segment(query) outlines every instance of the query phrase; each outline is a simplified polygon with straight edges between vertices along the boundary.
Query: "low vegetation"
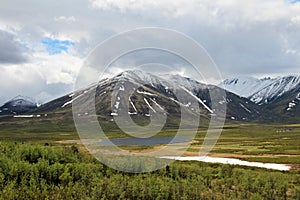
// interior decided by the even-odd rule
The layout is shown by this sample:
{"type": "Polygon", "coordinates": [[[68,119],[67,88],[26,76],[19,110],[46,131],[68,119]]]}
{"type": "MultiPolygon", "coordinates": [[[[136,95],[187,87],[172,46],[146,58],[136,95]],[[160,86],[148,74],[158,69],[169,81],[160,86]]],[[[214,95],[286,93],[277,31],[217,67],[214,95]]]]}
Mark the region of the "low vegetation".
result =
{"type": "MultiPolygon", "coordinates": [[[[197,162],[181,162],[177,161],[167,167],[151,173],[135,174],[122,173],[107,167],[88,154],[81,144],[62,142],[68,140],[80,140],[71,119],[48,118],[50,119],[11,119],[11,121],[0,121],[0,199],[133,199],[257,199],[300,199],[300,177],[299,168],[286,172],[274,171],[265,169],[197,162]]],[[[242,156],[242,159],[252,161],[281,163],[295,165],[299,164],[300,154],[299,144],[300,138],[300,124],[287,125],[273,124],[268,125],[254,124],[230,124],[225,126],[221,136],[213,150],[213,154],[242,156]]],[[[203,127],[198,133],[188,153],[197,152],[203,140],[205,132],[203,127]]],[[[113,138],[125,135],[113,129],[109,123],[106,128],[112,130],[107,136],[113,138]]],[[[170,129],[161,131],[160,136],[170,136],[174,134],[174,130],[170,129]]],[[[151,147],[131,147],[125,147],[130,150],[143,150],[151,147]]]]}
{"type": "Polygon", "coordinates": [[[227,165],[209,164],[198,162],[176,162],[162,169],[155,172],[142,174],[129,174],[116,171],[105,166],[76,146],[52,146],[37,144],[27,144],[8,142],[0,142],[0,199],[114,199],[226,199],[300,199],[300,175],[295,172],[278,172],[260,169],[244,168],[227,165]]]}

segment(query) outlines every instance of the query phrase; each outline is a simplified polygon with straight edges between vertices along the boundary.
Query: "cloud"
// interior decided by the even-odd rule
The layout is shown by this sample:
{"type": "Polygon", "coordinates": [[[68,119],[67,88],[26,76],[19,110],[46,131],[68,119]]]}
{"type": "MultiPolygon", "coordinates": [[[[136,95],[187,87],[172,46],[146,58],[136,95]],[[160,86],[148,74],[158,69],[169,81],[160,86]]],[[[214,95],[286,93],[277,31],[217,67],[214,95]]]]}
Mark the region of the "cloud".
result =
{"type": "Polygon", "coordinates": [[[48,54],[44,53],[38,53],[34,56],[36,56],[36,60],[32,68],[34,68],[48,85],[53,84],[61,83],[66,84],[73,84],[75,81],[78,72],[82,64],[82,59],[72,55],[64,53],[62,54],[57,54],[49,56],[48,54]]]}
{"type": "Polygon", "coordinates": [[[70,17],[64,16],[57,16],[59,17],[55,17],[54,20],[59,22],[63,22],[70,23],[77,21],[76,20],[74,16],[68,16],[70,17]]]}
{"type": "Polygon", "coordinates": [[[241,74],[250,75],[274,73],[286,73],[290,71],[294,73],[299,73],[300,59],[299,54],[285,54],[289,50],[300,52],[300,27],[298,21],[300,9],[300,4],[297,3],[293,4],[286,0],[281,0],[275,1],[271,0],[261,1],[256,0],[250,1],[223,0],[211,1],[206,0],[198,1],[187,1],[179,0],[175,1],[167,0],[158,1],[148,0],[143,1],[121,0],[91,0],[91,4],[94,9],[104,11],[120,12],[127,16],[135,16],[147,21],[156,23],[149,23],[151,27],[154,24],[162,27],[173,28],[189,35],[206,48],[219,67],[221,72],[226,75],[237,75],[241,74]]]}
{"type": "MultiPolygon", "coordinates": [[[[159,27],[177,30],[191,37],[204,47],[215,61],[224,77],[239,75],[249,75],[262,76],[272,74],[279,74],[300,73],[300,3],[290,0],[247,0],[243,1],[237,0],[143,0],[93,0],[87,1],[73,0],[70,8],[70,1],[62,0],[58,5],[49,0],[41,1],[28,0],[25,5],[23,0],[1,1],[0,16],[0,85],[0,97],[11,96],[14,91],[20,93],[32,88],[32,95],[40,94],[48,99],[61,93],[70,91],[82,61],[96,45],[115,34],[136,28],[145,27],[159,27]]],[[[173,63],[158,54],[155,61],[167,65],[180,66],[180,63],[173,63]]],[[[133,57],[124,63],[139,63],[140,61],[133,57]]],[[[144,64],[147,60],[147,56],[142,59],[144,64]]],[[[186,69],[185,74],[190,73],[186,69]]],[[[183,69],[178,67],[179,71],[183,69]]]]}
{"type": "Polygon", "coordinates": [[[16,39],[15,35],[14,34],[0,29],[0,63],[10,64],[17,63],[22,63],[27,61],[28,60],[28,56],[26,52],[26,46],[16,39]]]}
{"type": "Polygon", "coordinates": [[[48,101],[72,91],[74,87],[73,84],[76,78],[78,72],[82,64],[82,59],[65,53],[57,54],[49,56],[49,54],[45,52],[39,52],[33,54],[31,62],[15,64],[5,65],[4,64],[0,65],[0,104],[1,104],[19,94],[32,97],[38,101],[44,103],[48,101]]]}
{"type": "Polygon", "coordinates": [[[158,10],[163,12],[160,12],[165,16],[181,16],[187,14],[187,12],[193,10],[193,9],[201,7],[201,3],[198,2],[194,0],[189,0],[191,1],[187,2],[183,0],[171,1],[173,0],[162,0],[164,1],[155,0],[151,1],[151,0],[138,1],[134,0],[90,0],[91,4],[93,8],[107,10],[115,9],[121,12],[132,12],[130,11],[138,12],[142,12],[150,10],[154,11],[158,10]]]}

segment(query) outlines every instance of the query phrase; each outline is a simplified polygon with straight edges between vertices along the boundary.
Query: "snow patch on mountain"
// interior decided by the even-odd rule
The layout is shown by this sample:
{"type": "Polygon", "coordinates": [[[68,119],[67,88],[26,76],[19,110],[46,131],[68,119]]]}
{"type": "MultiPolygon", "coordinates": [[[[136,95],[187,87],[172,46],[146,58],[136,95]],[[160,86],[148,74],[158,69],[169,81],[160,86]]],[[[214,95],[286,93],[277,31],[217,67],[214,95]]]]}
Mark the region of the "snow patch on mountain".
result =
{"type": "Polygon", "coordinates": [[[293,110],[293,108],[297,106],[300,102],[300,94],[299,92],[296,96],[296,98],[290,102],[289,102],[287,107],[286,110],[289,111],[293,110]]]}
{"type": "Polygon", "coordinates": [[[296,97],[296,99],[300,101],[300,93],[298,93],[296,97]]]}
{"type": "Polygon", "coordinates": [[[212,109],[211,111],[211,108],[210,108],[199,98],[191,92],[185,88],[183,87],[181,88],[193,97],[200,103],[205,107],[203,108],[206,108],[212,115],[214,113],[212,109]]]}
{"type": "Polygon", "coordinates": [[[139,90],[135,91],[140,94],[143,94],[151,96],[158,96],[155,94],[153,94],[149,92],[139,90]]]}
{"type": "Polygon", "coordinates": [[[163,111],[165,110],[162,108],[163,107],[159,105],[155,100],[156,99],[152,99],[150,98],[151,101],[158,107],[163,111]]]}
{"type": "MultiPolygon", "coordinates": [[[[65,102],[61,107],[63,108],[68,105],[73,103],[74,101],[78,99],[84,94],[86,94],[84,93],[82,94],[81,94],[75,97],[72,96],[76,95],[74,94],[73,93],[71,97],[74,97],[69,101],[65,102]]],[[[69,96],[70,98],[70,95],[69,96]]]]}
{"type": "Polygon", "coordinates": [[[247,107],[240,103],[239,103],[241,107],[247,111],[247,112],[251,113],[251,112],[247,107]]]}

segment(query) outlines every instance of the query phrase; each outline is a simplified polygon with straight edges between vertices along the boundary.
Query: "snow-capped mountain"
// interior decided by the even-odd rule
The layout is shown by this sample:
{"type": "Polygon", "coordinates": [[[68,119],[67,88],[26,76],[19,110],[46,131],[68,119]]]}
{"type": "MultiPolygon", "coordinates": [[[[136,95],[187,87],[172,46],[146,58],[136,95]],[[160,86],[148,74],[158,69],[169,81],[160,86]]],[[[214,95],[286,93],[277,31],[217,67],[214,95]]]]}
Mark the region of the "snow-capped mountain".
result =
{"type": "Polygon", "coordinates": [[[286,77],[270,78],[258,79],[250,77],[244,77],[228,79],[224,80],[219,86],[240,96],[248,98],[253,102],[259,105],[272,103],[277,99],[281,97],[285,94],[294,90],[300,87],[300,76],[284,76],[286,77]]]}
{"type": "Polygon", "coordinates": [[[92,112],[86,108],[89,108],[88,101],[95,90],[95,103],[96,113],[98,117],[106,121],[111,121],[114,117],[125,113],[131,117],[140,119],[149,118],[154,113],[158,113],[166,115],[172,121],[179,121],[181,111],[188,113],[192,117],[201,114],[202,118],[208,119],[217,113],[221,113],[217,105],[213,108],[211,99],[211,94],[217,94],[215,101],[218,106],[226,105],[227,109],[225,114],[227,119],[236,120],[275,120],[292,119],[297,120],[300,115],[300,76],[288,76],[280,78],[273,78],[257,79],[249,77],[243,77],[225,80],[220,86],[226,88],[225,92],[219,87],[212,85],[207,85],[183,76],[177,75],[154,75],[154,74],[136,70],[134,71],[125,71],[113,77],[104,79],[97,83],[54,100],[43,105],[39,106],[31,98],[19,96],[5,103],[0,109],[0,115],[13,115],[26,113],[35,114],[58,114],[61,116],[72,116],[72,103],[80,104],[83,108],[74,115],[83,116],[87,116],[92,112]]]}
{"type": "Polygon", "coordinates": [[[0,113],[1,115],[14,114],[22,114],[32,110],[38,107],[38,104],[32,99],[28,97],[19,95],[5,103],[4,104],[4,105],[0,107],[0,113]]]}
{"type": "Polygon", "coordinates": [[[83,110],[75,114],[81,116],[89,115],[89,111],[84,109],[87,99],[92,95],[92,91],[96,89],[95,101],[96,105],[96,111],[98,116],[106,120],[111,120],[113,116],[118,116],[121,112],[125,112],[132,117],[147,118],[153,113],[163,113],[174,121],[178,121],[181,112],[180,108],[183,107],[184,111],[192,116],[199,115],[199,113],[207,118],[215,115],[220,110],[213,110],[210,98],[211,93],[216,94],[217,98],[216,101],[219,106],[227,105],[227,118],[234,120],[246,120],[255,119],[260,115],[259,106],[244,98],[236,95],[230,92],[226,92],[217,86],[203,84],[191,79],[177,75],[164,75],[160,76],[136,70],[134,71],[126,71],[111,78],[102,80],[98,84],[62,97],[41,106],[35,112],[43,113],[47,112],[72,113],[71,109],[72,103],[80,104],[83,110]]]}
{"type": "Polygon", "coordinates": [[[165,87],[166,88],[172,88],[177,87],[179,86],[184,87],[189,90],[192,90],[196,88],[200,88],[204,89],[208,86],[205,84],[200,83],[192,79],[178,75],[173,75],[167,74],[157,75],[150,73],[145,72],[138,70],[130,70],[121,73],[115,77],[123,77],[128,79],[134,80],[140,83],[147,84],[152,86],[156,86],[160,85],[165,87]]]}
{"type": "Polygon", "coordinates": [[[238,78],[233,78],[224,80],[219,86],[225,89],[238,95],[243,97],[248,98],[254,94],[258,92],[262,89],[268,85],[272,82],[272,79],[268,78],[262,79],[258,79],[251,77],[236,77],[238,78]]]}
{"type": "Polygon", "coordinates": [[[270,111],[272,114],[272,118],[274,119],[283,120],[287,119],[288,120],[293,120],[299,122],[300,114],[300,87],[297,87],[291,91],[287,92],[280,97],[273,101],[272,103],[264,105],[264,109],[270,111]]]}
{"type": "Polygon", "coordinates": [[[271,102],[273,102],[281,97],[285,94],[291,92],[296,89],[300,88],[300,76],[288,76],[284,77],[273,79],[273,81],[265,87],[259,91],[250,96],[251,101],[252,101],[258,104],[267,104],[271,102]]]}

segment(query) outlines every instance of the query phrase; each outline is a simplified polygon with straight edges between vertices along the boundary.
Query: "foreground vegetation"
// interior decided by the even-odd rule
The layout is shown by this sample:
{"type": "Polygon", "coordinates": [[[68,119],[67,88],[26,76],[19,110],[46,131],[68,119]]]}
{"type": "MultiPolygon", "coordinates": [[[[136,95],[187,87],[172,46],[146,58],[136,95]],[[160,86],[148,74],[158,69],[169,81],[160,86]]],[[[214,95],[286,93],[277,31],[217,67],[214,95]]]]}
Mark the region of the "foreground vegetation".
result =
{"type": "Polygon", "coordinates": [[[227,165],[208,164],[199,162],[176,162],[165,168],[152,173],[138,174],[127,174],[110,169],[100,163],[78,146],[53,146],[46,144],[26,144],[11,142],[0,142],[0,199],[114,199],[231,199],[300,199],[300,176],[297,171],[287,172],[279,172],[261,169],[245,168],[227,165]]]}
{"type": "MultiPolygon", "coordinates": [[[[137,174],[129,174],[116,171],[105,166],[88,154],[81,145],[61,141],[79,140],[72,119],[64,117],[55,116],[46,118],[20,119],[14,118],[0,119],[0,199],[119,199],[271,199],[300,199],[300,175],[299,171],[300,157],[299,143],[300,139],[300,124],[287,125],[277,124],[227,124],[212,153],[221,156],[241,156],[237,158],[244,160],[290,164],[296,169],[288,172],[273,171],[264,169],[197,162],[176,162],[165,168],[151,173],[137,174]]],[[[193,143],[187,153],[192,154],[198,152],[205,135],[205,127],[201,127],[193,143]]],[[[113,124],[107,123],[104,128],[109,130],[107,136],[111,138],[125,137],[115,128],[113,124]]],[[[172,136],[177,131],[172,129],[162,130],[159,136],[172,136]]],[[[144,150],[152,147],[145,146],[143,147],[129,146],[124,148],[131,150],[144,150]]]]}

